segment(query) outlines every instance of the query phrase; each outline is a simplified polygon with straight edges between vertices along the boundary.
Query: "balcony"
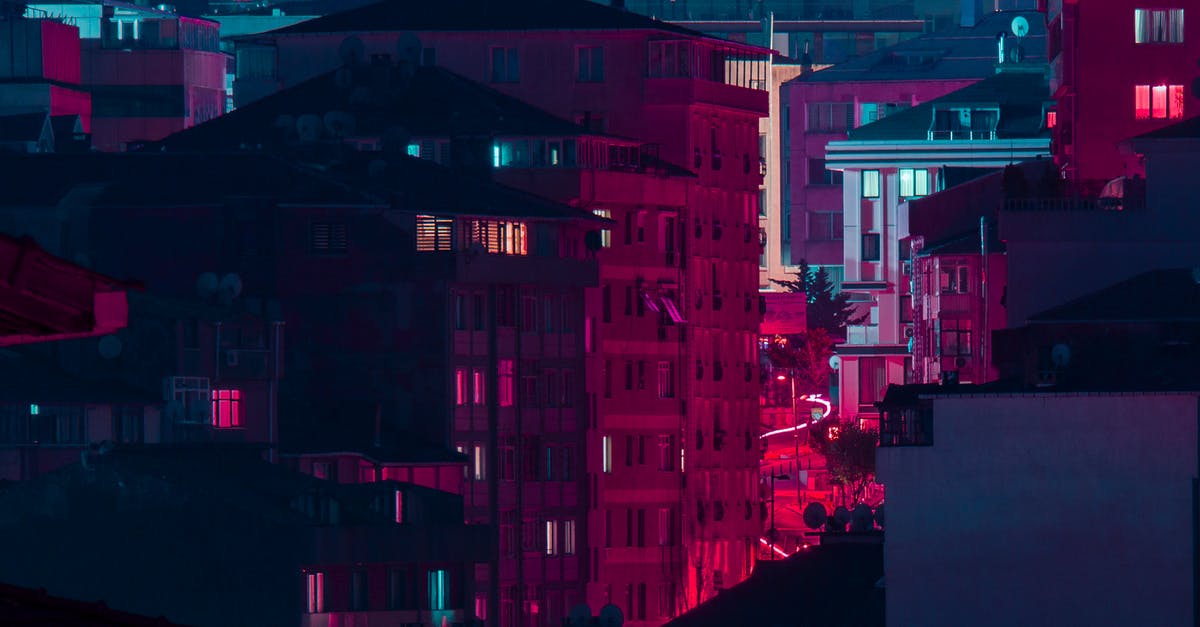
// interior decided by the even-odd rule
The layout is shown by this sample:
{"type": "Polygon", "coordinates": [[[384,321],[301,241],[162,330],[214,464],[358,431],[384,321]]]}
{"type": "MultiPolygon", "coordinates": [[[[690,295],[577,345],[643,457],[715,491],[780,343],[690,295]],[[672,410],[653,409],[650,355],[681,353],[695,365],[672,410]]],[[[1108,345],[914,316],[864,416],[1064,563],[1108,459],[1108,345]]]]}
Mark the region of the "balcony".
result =
{"type": "Polygon", "coordinates": [[[647,105],[657,105],[661,106],[674,105],[682,106],[699,103],[753,112],[763,116],[767,115],[769,102],[768,92],[699,79],[674,77],[648,77],[645,83],[645,101],[647,105]]]}
{"type": "Polygon", "coordinates": [[[847,339],[846,343],[852,345],[875,345],[879,344],[879,326],[849,326],[847,329],[847,339]]]}

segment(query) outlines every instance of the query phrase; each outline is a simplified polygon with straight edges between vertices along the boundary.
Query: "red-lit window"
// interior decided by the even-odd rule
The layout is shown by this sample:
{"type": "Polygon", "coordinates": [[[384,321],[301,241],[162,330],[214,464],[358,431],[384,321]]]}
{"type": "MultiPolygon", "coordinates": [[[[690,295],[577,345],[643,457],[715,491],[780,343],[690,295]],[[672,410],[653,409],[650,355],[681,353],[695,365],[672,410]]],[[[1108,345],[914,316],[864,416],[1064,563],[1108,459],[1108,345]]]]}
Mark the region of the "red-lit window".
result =
{"type": "Polygon", "coordinates": [[[395,515],[394,519],[395,523],[400,524],[404,523],[404,503],[403,492],[399,490],[395,490],[394,496],[395,506],[394,504],[395,515]]]}
{"type": "Polygon", "coordinates": [[[482,369],[474,369],[472,373],[472,400],[474,405],[483,405],[485,402],[485,391],[484,374],[482,369]]]}
{"type": "Polygon", "coordinates": [[[455,399],[456,405],[461,406],[465,405],[468,397],[467,386],[467,374],[465,368],[456,368],[455,373],[455,399]]]}
{"type": "Polygon", "coordinates": [[[514,405],[514,364],[513,360],[500,360],[499,365],[499,382],[498,399],[500,406],[507,407],[514,405]]]}
{"type": "Polygon", "coordinates": [[[324,578],[323,573],[319,572],[307,573],[306,577],[307,603],[307,613],[323,613],[325,610],[324,587],[324,578]]]}
{"type": "Polygon", "coordinates": [[[1178,119],[1183,117],[1184,111],[1184,93],[1182,85],[1135,85],[1135,119],[1178,119]]]}
{"type": "Polygon", "coordinates": [[[1046,128],[1055,128],[1057,123],[1057,115],[1056,111],[1048,111],[1046,119],[1046,128]]]}
{"type": "Polygon", "coordinates": [[[233,428],[241,426],[240,415],[240,404],[241,398],[239,390],[218,389],[212,391],[212,426],[219,428],[233,428]]]}

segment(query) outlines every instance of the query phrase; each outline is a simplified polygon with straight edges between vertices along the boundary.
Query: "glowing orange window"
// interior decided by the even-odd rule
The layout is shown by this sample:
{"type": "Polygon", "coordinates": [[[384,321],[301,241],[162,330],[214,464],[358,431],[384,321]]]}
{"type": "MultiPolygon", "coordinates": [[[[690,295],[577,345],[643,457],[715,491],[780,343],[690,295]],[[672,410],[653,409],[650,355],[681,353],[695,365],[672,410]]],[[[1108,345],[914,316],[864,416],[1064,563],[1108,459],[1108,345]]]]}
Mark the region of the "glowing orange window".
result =
{"type": "Polygon", "coordinates": [[[240,407],[241,397],[240,390],[218,389],[212,391],[212,426],[219,428],[233,428],[241,426],[240,415],[240,407]]]}

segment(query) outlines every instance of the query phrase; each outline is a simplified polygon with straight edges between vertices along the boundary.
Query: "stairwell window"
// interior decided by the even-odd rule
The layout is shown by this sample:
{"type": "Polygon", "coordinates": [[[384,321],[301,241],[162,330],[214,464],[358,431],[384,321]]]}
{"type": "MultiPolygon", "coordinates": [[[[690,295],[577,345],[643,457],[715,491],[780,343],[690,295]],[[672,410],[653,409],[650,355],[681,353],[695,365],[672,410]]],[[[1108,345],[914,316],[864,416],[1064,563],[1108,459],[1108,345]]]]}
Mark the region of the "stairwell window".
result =
{"type": "Polygon", "coordinates": [[[604,82],[604,48],[597,46],[583,46],[577,48],[577,81],[582,82],[604,82]]]}
{"type": "Polygon", "coordinates": [[[612,437],[607,435],[602,437],[602,471],[605,473],[612,473],[612,437]]]}
{"type": "Polygon", "coordinates": [[[212,426],[218,428],[236,428],[241,426],[240,411],[241,394],[239,390],[220,389],[212,391],[212,426]]]}
{"type": "Polygon", "coordinates": [[[1184,9],[1135,9],[1135,43],[1139,44],[1156,43],[1184,43],[1184,9]]]}
{"type": "Polygon", "coordinates": [[[1184,107],[1184,93],[1182,85],[1135,85],[1135,119],[1177,119],[1183,117],[1184,107]]]}
{"type": "Polygon", "coordinates": [[[449,594],[449,589],[448,574],[446,570],[428,570],[428,589],[429,605],[428,609],[435,610],[445,610],[447,606],[449,594]]]}
{"type": "Polygon", "coordinates": [[[659,361],[657,365],[658,381],[658,398],[663,399],[675,398],[674,379],[674,373],[673,362],[669,361],[659,361]]]}
{"type": "Polygon", "coordinates": [[[312,224],[310,235],[310,251],[315,254],[341,254],[346,252],[348,247],[348,240],[347,225],[343,222],[335,223],[323,222],[312,224]]]}
{"type": "Polygon", "coordinates": [[[324,586],[324,574],[320,572],[306,573],[306,586],[307,608],[307,613],[321,613],[325,612],[324,586]]]}
{"type": "Polygon", "coordinates": [[[519,62],[519,53],[517,48],[493,47],[490,51],[491,68],[490,75],[492,83],[514,83],[520,81],[519,62]]]}
{"type": "MultiPolygon", "coordinates": [[[[602,248],[610,248],[612,241],[612,234],[611,229],[603,229],[600,231],[601,237],[601,244],[602,248]]],[[[609,219],[613,218],[611,210],[605,209],[594,209],[593,214],[599,217],[609,219]]]]}
{"type": "Polygon", "coordinates": [[[879,261],[881,256],[880,234],[876,233],[864,233],[862,236],[862,261],[879,261]]]}

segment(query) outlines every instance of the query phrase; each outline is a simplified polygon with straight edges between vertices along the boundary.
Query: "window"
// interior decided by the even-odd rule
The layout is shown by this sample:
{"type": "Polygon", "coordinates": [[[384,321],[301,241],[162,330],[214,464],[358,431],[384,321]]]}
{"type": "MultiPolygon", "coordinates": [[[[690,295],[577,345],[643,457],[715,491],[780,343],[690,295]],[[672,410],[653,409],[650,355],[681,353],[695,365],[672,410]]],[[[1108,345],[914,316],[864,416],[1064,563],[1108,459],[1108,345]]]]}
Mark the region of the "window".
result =
{"type": "Polygon", "coordinates": [[[1057,111],[1046,111],[1046,128],[1055,128],[1057,125],[1057,111]]]}
{"type": "Polygon", "coordinates": [[[834,212],[809,212],[809,239],[815,241],[839,241],[844,239],[844,227],[842,211],[834,212]]]}
{"type": "Polygon", "coordinates": [[[564,369],[561,373],[561,398],[560,405],[563,407],[570,407],[574,406],[573,370],[569,369],[564,369]]]}
{"type": "Polygon", "coordinates": [[[843,172],[826,169],[826,159],[808,159],[808,185],[835,185],[840,186],[843,181],[843,172]]]}
{"type": "Polygon", "coordinates": [[[951,293],[966,294],[970,292],[970,275],[968,265],[952,264],[940,264],[939,283],[941,292],[945,294],[951,293]]]}
{"type": "Polygon", "coordinates": [[[602,471],[605,473],[612,473],[612,437],[607,435],[602,437],[602,471]]]}
{"type": "Polygon", "coordinates": [[[417,215],[416,220],[416,248],[418,252],[440,252],[453,250],[452,236],[454,231],[454,219],[427,215],[417,215]]]}
{"type": "Polygon", "coordinates": [[[881,250],[880,234],[876,233],[864,233],[862,236],[862,253],[861,255],[862,261],[880,261],[881,255],[881,250]]]}
{"type": "Polygon", "coordinates": [[[455,330],[466,330],[466,298],[464,294],[455,293],[453,296],[454,326],[455,330]]]}
{"type": "Polygon", "coordinates": [[[625,363],[625,381],[624,390],[633,390],[633,362],[628,360],[625,363]]]}
{"type": "Polygon", "coordinates": [[[466,248],[476,244],[489,254],[522,255],[528,255],[528,225],[522,222],[518,222],[483,220],[472,220],[466,223],[466,248]]]}
{"type": "Polygon", "coordinates": [[[347,252],[348,244],[347,224],[343,223],[313,223],[311,229],[310,251],[315,254],[340,254],[347,252]]]}
{"type": "Polygon", "coordinates": [[[485,382],[483,370],[477,368],[472,370],[472,401],[474,405],[485,405],[485,382]]]}
{"type": "Polygon", "coordinates": [[[658,462],[658,469],[661,471],[674,471],[674,435],[657,435],[658,462]]]}
{"type": "Polygon", "coordinates": [[[511,407],[514,403],[514,361],[510,359],[501,359],[499,362],[499,382],[498,397],[499,405],[503,407],[511,407]]]}
{"type": "Polygon", "coordinates": [[[675,616],[675,586],[674,582],[659,583],[659,594],[660,598],[659,607],[659,618],[669,618],[675,616]]]}
{"type": "Polygon", "coordinates": [[[499,83],[508,82],[519,82],[520,78],[518,49],[514,48],[493,47],[490,51],[491,57],[491,69],[490,73],[491,81],[499,83]]]}
{"type": "Polygon", "coordinates": [[[872,406],[877,402],[882,401],[887,386],[886,371],[886,359],[881,357],[864,357],[859,359],[859,406],[872,406]]]}
{"type": "Polygon", "coordinates": [[[546,370],[546,407],[559,407],[562,393],[560,385],[559,374],[556,370],[546,370]]]}
{"type": "Polygon", "coordinates": [[[463,406],[467,404],[468,393],[467,372],[465,368],[455,368],[455,398],[457,406],[463,406]]]}
{"type": "Polygon", "coordinates": [[[324,574],[321,572],[307,573],[306,578],[307,613],[321,613],[325,612],[324,587],[324,574]]]}
{"type": "Polygon", "coordinates": [[[276,49],[269,47],[246,47],[238,46],[236,53],[236,70],[238,79],[259,78],[276,78],[276,49]]]}
{"type": "Polygon", "coordinates": [[[1141,44],[1148,43],[1184,43],[1184,9],[1135,9],[1135,43],[1141,44]]]}
{"type": "Polygon", "coordinates": [[[1184,93],[1182,85],[1135,85],[1135,119],[1155,119],[1182,118],[1184,110],[1184,93]]]}
{"type": "Polygon", "coordinates": [[[485,299],[482,294],[475,294],[472,299],[473,321],[473,330],[480,331],[485,330],[486,308],[485,299]]]}
{"type": "Polygon", "coordinates": [[[526,332],[535,332],[537,329],[537,301],[535,297],[531,296],[524,296],[522,300],[521,331],[526,332]]]}
{"type": "Polygon", "coordinates": [[[878,198],[880,195],[880,172],[877,170],[864,170],[862,173],[862,198],[878,198]]]}
{"type": "Polygon", "coordinates": [[[402,569],[394,569],[389,569],[388,576],[388,609],[395,610],[404,609],[408,609],[409,602],[406,571],[402,569]]]}
{"type": "Polygon", "coordinates": [[[673,543],[672,533],[673,525],[673,518],[671,508],[658,508],[658,542],[659,546],[667,546],[673,543]]]}
{"type": "Polygon", "coordinates": [[[613,387],[612,378],[612,360],[605,360],[603,366],[603,382],[604,388],[603,392],[604,398],[612,398],[612,391],[613,387]]]}
{"type": "Polygon", "coordinates": [[[434,610],[443,610],[447,609],[448,593],[448,574],[446,570],[434,570],[428,571],[428,585],[429,609],[434,610]]]}
{"type": "Polygon", "coordinates": [[[399,490],[394,490],[394,522],[397,524],[404,524],[404,493],[399,490]]]}
{"type": "Polygon", "coordinates": [[[900,188],[900,196],[904,198],[919,197],[929,195],[929,174],[928,170],[922,169],[917,169],[903,168],[899,170],[900,188]]]}
{"type": "Polygon", "coordinates": [[[419,143],[409,143],[406,148],[406,152],[407,156],[418,158],[421,156],[420,145],[419,143]]]}
{"type": "Polygon", "coordinates": [[[556,521],[547,520],[545,523],[545,554],[552,555],[557,554],[559,549],[558,540],[558,531],[556,521]]]}
{"type": "Polygon", "coordinates": [[[841,133],[853,127],[854,108],[852,103],[809,103],[807,107],[807,130],[812,131],[830,133],[841,133]]]}
{"type": "MultiPolygon", "coordinates": [[[[602,248],[611,248],[611,229],[603,229],[600,231],[601,239],[601,244],[602,248]]],[[[611,210],[603,209],[594,209],[592,214],[604,218],[611,219],[612,215],[611,210]]]]}
{"type": "Polygon", "coordinates": [[[576,524],[574,520],[569,519],[562,521],[562,551],[564,554],[571,555],[576,553],[576,524]]]}
{"type": "Polygon", "coordinates": [[[362,611],[368,609],[368,590],[367,573],[364,571],[353,571],[351,578],[351,611],[362,611]]]}
{"type": "Polygon", "coordinates": [[[611,285],[604,285],[602,288],[602,322],[609,323],[612,321],[611,285]]]}
{"type": "Polygon", "coordinates": [[[525,408],[532,408],[540,406],[538,392],[537,377],[532,375],[527,375],[522,377],[521,403],[525,408]]]}
{"type": "Polygon", "coordinates": [[[473,475],[475,480],[484,480],[486,477],[486,451],[482,445],[475,445],[473,448],[473,454],[472,458],[473,466],[473,475]]]}
{"type": "Polygon", "coordinates": [[[220,389],[212,391],[212,426],[219,428],[235,428],[241,426],[240,415],[240,404],[241,398],[239,390],[220,389]]]}
{"type": "Polygon", "coordinates": [[[912,295],[904,295],[900,297],[899,308],[899,318],[901,323],[913,323],[913,299],[912,295]]]}
{"type": "Polygon", "coordinates": [[[640,359],[637,363],[637,390],[646,390],[646,374],[645,369],[646,362],[640,359]]]}
{"type": "Polygon", "coordinates": [[[581,82],[604,82],[604,48],[597,46],[586,46],[577,48],[577,80],[581,82]]]}
{"type": "Polygon", "coordinates": [[[115,437],[118,442],[127,443],[142,443],[144,438],[144,411],[142,407],[127,407],[114,407],[114,425],[116,429],[115,437]]]}
{"type": "Polygon", "coordinates": [[[658,398],[663,399],[667,399],[674,398],[675,394],[674,387],[674,374],[673,363],[669,361],[658,361],[658,398]]]}
{"type": "Polygon", "coordinates": [[[938,354],[945,357],[971,356],[971,332],[969,320],[936,320],[935,324],[938,342],[938,354]]]}
{"type": "Polygon", "coordinates": [[[500,480],[505,481],[516,481],[516,469],[515,447],[511,446],[501,446],[498,451],[499,457],[499,466],[500,480]]]}

